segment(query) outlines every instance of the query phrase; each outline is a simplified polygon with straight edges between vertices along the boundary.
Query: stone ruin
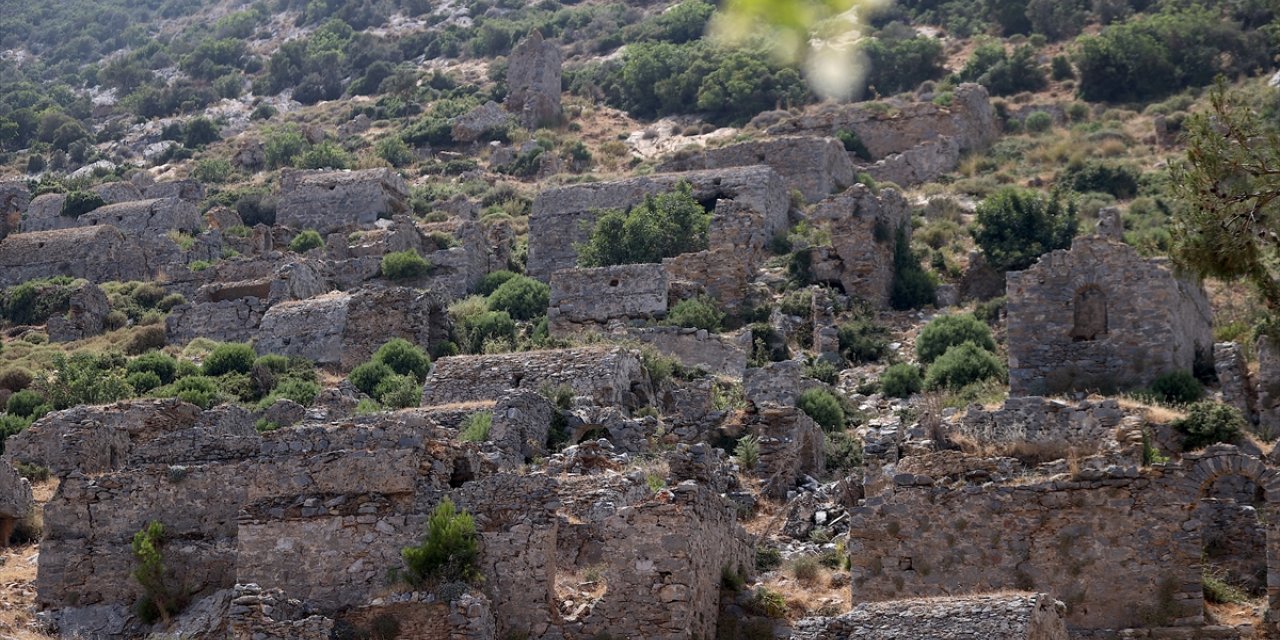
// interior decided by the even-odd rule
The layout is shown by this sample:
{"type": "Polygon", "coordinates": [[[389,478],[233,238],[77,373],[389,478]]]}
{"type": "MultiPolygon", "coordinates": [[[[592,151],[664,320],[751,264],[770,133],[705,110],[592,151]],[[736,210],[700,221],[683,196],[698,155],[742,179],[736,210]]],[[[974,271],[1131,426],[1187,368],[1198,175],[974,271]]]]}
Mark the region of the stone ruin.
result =
{"type": "Polygon", "coordinates": [[[25,181],[15,180],[0,181],[0,240],[3,240],[6,236],[19,230],[22,216],[28,209],[30,198],[30,192],[25,181]]]}
{"type": "Polygon", "coordinates": [[[588,396],[598,404],[606,406],[637,406],[633,389],[644,385],[644,375],[638,355],[623,348],[601,346],[510,354],[446,357],[436,361],[424,387],[422,405],[429,406],[496,400],[511,389],[523,389],[536,391],[563,386],[568,387],[575,395],[588,396]]]}
{"type": "Polygon", "coordinates": [[[896,234],[903,233],[909,243],[911,235],[911,210],[904,196],[897,189],[885,188],[875,193],[863,185],[856,185],[845,192],[831,196],[816,204],[810,214],[810,220],[830,228],[832,241],[830,246],[813,247],[808,255],[814,281],[836,286],[848,294],[852,294],[882,306],[888,303],[894,279],[894,254],[896,234]]]}
{"type": "Polygon", "coordinates": [[[790,636],[791,640],[834,640],[857,637],[861,640],[898,640],[906,638],[942,638],[961,637],[997,640],[1066,640],[1070,637],[1063,621],[1064,605],[1047,594],[984,595],[902,600],[885,603],[865,603],[857,606],[849,613],[833,618],[808,619],[799,621],[790,636]]]}
{"type": "Polygon", "coordinates": [[[506,109],[517,116],[525,128],[532,130],[557,124],[562,117],[561,98],[562,55],[559,48],[554,42],[546,41],[540,32],[535,30],[513,48],[508,58],[507,83],[509,90],[505,103],[506,109]]]}
{"type": "MultiPolygon", "coordinates": [[[[51,466],[62,481],[46,508],[37,587],[47,620],[65,636],[114,637],[137,635],[144,627],[131,610],[141,593],[129,576],[134,564],[128,541],[149,521],[161,521],[166,529],[165,562],[193,602],[171,628],[190,638],[327,638],[333,630],[367,628],[375,616],[393,614],[422,637],[493,639],[514,635],[585,640],[606,633],[657,638],[711,637],[716,633],[723,570],[748,572],[753,562],[747,537],[735,519],[735,507],[714,491],[685,475],[672,475],[669,489],[651,490],[643,477],[599,468],[590,475],[514,474],[487,460],[476,445],[457,444],[456,433],[413,411],[339,424],[307,424],[262,435],[253,430],[250,414],[223,407],[205,412],[175,400],[136,402],[50,414],[12,442],[8,458],[51,466]],[[480,538],[483,585],[447,602],[434,592],[417,592],[387,581],[387,571],[400,566],[400,550],[421,540],[427,515],[446,496],[474,515],[480,538]],[[562,608],[559,577],[598,564],[606,590],[568,609],[562,608]]],[[[706,476],[705,472],[682,466],[685,474],[706,476]]]]}
{"type": "Polygon", "coordinates": [[[407,184],[397,173],[389,169],[370,169],[357,171],[287,170],[281,174],[279,201],[277,207],[277,224],[297,230],[313,229],[324,235],[352,226],[367,226],[379,219],[409,212],[407,184]]]}
{"type": "Polygon", "coordinates": [[[1141,258],[1132,247],[1097,236],[1076,238],[1070,250],[1052,251],[1027,270],[1007,274],[1007,317],[1011,395],[1043,395],[1093,389],[1110,390],[1147,386],[1160,375],[1176,371],[1192,371],[1198,359],[1212,363],[1212,314],[1202,288],[1177,276],[1167,260],[1141,258]]]}
{"type": "Polygon", "coordinates": [[[561,269],[552,274],[550,280],[551,296],[548,314],[549,328],[555,335],[568,335],[592,326],[600,326],[615,322],[628,324],[632,321],[645,321],[664,317],[668,309],[669,285],[667,273],[661,263],[610,266],[606,267],[561,269]]]}
{"type": "Polygon", "coordinates": [[[703,148],[680,152],[662,162],[656,169],[663,172],[680,172],[760,165],[768,166],[781,175],[787,188],[799,191],[807,202],[817,202],[854,184],[854,169],[848,154],[840,142],[832,138],[791,137],[786,136],[739,143],[717,148],[703,148]]]}
{"type": "Polygon", "coordinates": [[[136,241],[112,226],[96,226],[26,233],[11,234],[0,242],[0,286],[9,287],[34,279],[62,275],[86,279],[92,282],[123,281],[149,279],[155,275],[156,267],[147,263],[147,254],[136,241]]]}

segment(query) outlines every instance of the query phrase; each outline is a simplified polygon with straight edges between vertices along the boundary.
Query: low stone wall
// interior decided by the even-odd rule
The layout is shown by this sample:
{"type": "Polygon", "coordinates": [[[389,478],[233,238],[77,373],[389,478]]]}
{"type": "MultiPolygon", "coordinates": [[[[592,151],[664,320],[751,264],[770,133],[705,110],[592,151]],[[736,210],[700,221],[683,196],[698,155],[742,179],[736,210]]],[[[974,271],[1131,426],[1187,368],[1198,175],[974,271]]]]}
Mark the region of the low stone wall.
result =
{"type": "Polygon", "coordinates": [[[166,341],[171,344],[182,345],[200,337],[220,342],[249,342],[255,335],[268,306],[265,300],[255,297],[242,297],[209,302],[194,302],[174,307],[165,318],[166,341]]]}
{"type": "Polygon", "coordinates": [[[677,358],[686,367],[701,368],[711,373],[720,374],[741,379],[745,373],[749,353],[751,349],[751,332],[743,330],[735,334],[713,334],[704,330],[673,327],[629,328],[625,333],[625,338],[651,345],[663,354],[677,358]]]}
{"type": "Polygon", "coordinates": [[[175,231],[196,232],[200,227],[200,216],[194,204],[177,198],[166,198],[109,204],[82,215],[76,221],[77,226],[112,225],[126,233],[160,232],[175,231]]]}
{"type": "Polygon", "coordinates": [[[324,235],[349,226],[369,225],[381,218],[390,218],[394,215],[408,213],[408,185],[391,169],[370,169],[359,171],[310,171],[286,170],[282,175],[277,217],[277,224],[297,230],[313,229],[324,235]]]}
{"type": "Polygon", "coordinates": [[[959,418],[956,428],[957,432],[983,443],[1041,443],[1064,442],[1094,451],[1108,442],[1115,443],[1117,430],[1126,416],[1116,399],[1086,400],[1074,403],[1034,396],[1008,398],[1000,408],[990,410],[975,405],[959,418]]]}
{"type": "Polygon", "coordinates": [[[732,144],[722,147],[679,152],[661,163],[657,169],[663,172],[678,172],[758,165],[767,165],[781,175],[788,189],[799,191],[808,202],[816,202],[837,191],[852,185],[854,181],[854,167],[842,144],[833,138],[806,137],[778,137],[732,144]]]}
{"type": "Polygon", "coordinates": [[[790,636],[791,640],[836,640],[855,637],[861,640],[901,640],[905,638],[979,638],[986,640],[1067,640],[1069,636],[1063,618],[1065,606],[1047,594],[1000,594],[928,599],[909,599],[880,604],[861,604],[849,613],[833,618],[810,618],[799,621],[790,636]]]}
{"type": "Polygon", "coordinates": [[[151,254],[111,225],[26,233],[12,234],[0,242],[0,287],[9,287],[29,280],[62,275],[85,279],[97,283],[112,281],[147,280],[154,276],[158,268],[150,259],[151,254]]]}
{"type": "Polygon", "coordinates": [[[612,321],[645,320],[665,316],[668,308],[668,277],[661,263],[591,268],[562,269],[552,274],[550,281],[550,305],[548,311],[549,328],[555,335],[563,335],[582,330],[583,326],[604,325],[612,321]]]}
{"type": "Polygon", "coordinates": [[[615,347],[587,347],[583,348],[527,352],[512,354],[446,357],[436,361],[424,387],[422,405],[427,406],[498,399],[515,389],[537,391],[562,385],[569,387],[577,395],[589,396],[602,405],[627,404],[632,385],[644,383],[644,376],[639,357],[630,351],[615,347]]]}

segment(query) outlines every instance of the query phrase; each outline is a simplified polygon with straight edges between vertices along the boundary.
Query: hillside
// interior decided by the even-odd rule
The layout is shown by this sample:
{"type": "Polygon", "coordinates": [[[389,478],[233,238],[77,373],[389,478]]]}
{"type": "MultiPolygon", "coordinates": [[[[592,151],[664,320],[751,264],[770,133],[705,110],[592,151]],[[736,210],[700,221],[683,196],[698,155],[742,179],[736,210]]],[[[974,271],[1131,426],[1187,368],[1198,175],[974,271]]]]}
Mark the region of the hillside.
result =
{"type": "Polygon", "coordinates": [[[1280,429],[1280,253],[1277,5],[1264,0],[903,0],[884,2],[389,0],[68,0],[7,6],[0,14],[0,536],[4,543],[0,636],[22,638],[794,638],[1254,638],[1279,634],[1280,600],[1270,591],[1280,429]]]}

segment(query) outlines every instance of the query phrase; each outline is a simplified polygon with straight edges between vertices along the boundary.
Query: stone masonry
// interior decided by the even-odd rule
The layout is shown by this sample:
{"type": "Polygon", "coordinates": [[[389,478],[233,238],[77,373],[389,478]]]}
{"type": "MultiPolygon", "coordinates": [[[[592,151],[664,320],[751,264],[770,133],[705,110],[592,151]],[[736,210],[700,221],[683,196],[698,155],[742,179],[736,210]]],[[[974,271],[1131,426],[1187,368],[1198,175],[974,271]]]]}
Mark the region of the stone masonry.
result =
{"type": "Polygon", "coordinates": [[[276,223],[297,230],[313,229],[324,235],[344,228],[369,225],[378,219],[408,212],[408,186],[400,176],[390,169],[371,169],[358,171],[318,171],[286,170],[282,175],[276,223]]]}
{"type": "Polygon", "coordinates": [[[541,390],[562,385],[568,386],[577,395],[588,396],[601,405],[627,404],[632,395],[632,386],[644,383],[643,369],[637,355],[625,349],[616,347],[586,347],[574,349],[566,349],[510,354],[448,357],[437,360],[424,386],[422,406],[429,406],[498,399],[513,389],[541,390]]]}
{"type": "Polygon", "coordinates": [[[200,224],[200,217],[195,204],[176,198],[166,198],[109,204],[82,215],[76,220],[79,226],[111,225],[128,234],[141,234],[147,232],[165,232],[170,230],[192,232],[198,231],[200,224]]]}
{"type": "Polygon", "coordinates": [[[839,640],[849,638],[864,640],[902,640],[908,638],[981,638],[985,640],[1066,640],[1069,636],[1063,620],[1065,606],[1047,594],[1022,594],[1015,593],[922,599],[912,599],[883,603],[858,605],[849,613],[833,618],[810,618],[798,621],[790,640],[839,640]]]}
{"type": "Polygon", "coordinates": [[[668,308],[668,277],[661,264],[638,264],[593,268],[562,269],[553,273],[550,280],[550,304],[548,312],[549,327],[553,334],[572,333],[581,329],[583,325],[605,325],[612,321],[648,320],[665,316],[668,308]]]}
{"type": "Polygon", "coordinates": [[[553,42],[546,41],[540,32],[536,30],[515,46],[508,58],[507,83],[509,90],[505,105],[507,110],[517,115],[525,127],[530,130],[558,123],[561,117],[561,72],[562,56],[558,46],[553,42]]]}
{"type": "Polygon", "coordinates": [[[81,278],[97,283],[113,281],[145,280],[153,276],[158,267],[148,263],[148,252],[142,250],[136,242],[110,225],[39,232],[12,234],[0,242],[0,286],[8,287],[33,279],[63,275],[81,278]]]}
{"type": "Polygon", "coordinates": [[[809,219],[831,229],[831,245],[811,248],[810,261],[815,281],[837,285],[847,293],[859,296],[878,305],[887,305],[892,288],[894,276],[893,260],[896,234],[900,232],[911,236],[911,210],[902,192],[887,187],[874,194],[867,186],[858,184],[841,193],[827,198],[813,207],[809,219]]]}
{"type": "Polygon", "coordinates": [[[1007,314],[1010,388],[1013,395],[1042,395],[1092,389],[1108,391],[1149,385],[1159,375],[1175,371],[1191,371],[1197,358],[1212,357],[1211,311],[1201,286],[1178,278],[1166,260],[1140,258],[1132,247],[1097,236],[1077,238],[1070,250],[1052,251],[1027,270],[1007,274],[1007,314]]]}
{"type": "Polygon", "coordinates": [[[799,137],[784,136],[740,143],[717,148],[708,148],[679,152],[658,166],[658,171],[675,172],[758,165],[767,165],[781,175],[788,189],[798,190],[808,202],[815,202],[854,184],[854,168],[842,144],[833,138],[799,137]]]}

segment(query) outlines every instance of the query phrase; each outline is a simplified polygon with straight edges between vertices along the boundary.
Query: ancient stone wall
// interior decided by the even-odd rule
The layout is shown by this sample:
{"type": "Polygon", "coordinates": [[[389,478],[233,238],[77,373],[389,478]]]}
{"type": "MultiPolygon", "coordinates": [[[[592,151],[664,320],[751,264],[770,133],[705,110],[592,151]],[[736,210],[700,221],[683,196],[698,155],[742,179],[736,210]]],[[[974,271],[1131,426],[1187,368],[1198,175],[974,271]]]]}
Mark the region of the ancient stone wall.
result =
{"type": "Polygon", "coordinates": [[[909,242],[911,234],[911,210],[904,196],[896,189],[886,188],[874,193],[864,185],[856,185],[840,194],[832,196],[814,206],[809,219],[828,227],[833,241],[830,246],[816,247],[810,251],[810,263],[814,280],[840,286],[846,293],[859,296],[878,305],[887,305],[894,278],[893,259],[896,235],[900,231],[906,234],[909,242]]]}
{"type": "Polygon", "coordinates": [[[508,110],[518,115],[523,125],[530,130],[557,124],[561,117],[561,96],[562,56],[556,43],[545,40],[540,32],[536,30],[513,47],[508,59],[507,80],[509,91],[505,105],[508,110]]]}
{"type": "Polygon", "coordinates": [[[781,175],[788,189],[798,190],[808,202],[816,202],[854,183],[854,168],[842,144],[833,138],[802,137],[778,137],[740,143],[717,148],[705,148],[679,153],[663,161],[656,169],[662,172],[678,172],[758,165],[767,165],[781,175]]]}
{"type": "Polygon", "coordinates": [[[759,463],[754,471],[762,480],[763,493],[776,499],[786,499],[788,494],[803,480],[805,475],[816,476],[825,471],[825,439],[822,429],[806,414],[793,406],[766,404],[757,406],[757,416],[750,428],[760,439],[759,463]]]}
{"type": "Polygon", "coordinates": [[[22,218],[29,206],[31,197],[29,188],[24,180],[7,180],[0,182],[0,241],[10,234],[18,232],[22,218]]]}
{"type": "Polygon", "coordinates": [[[552,274],[550,281],[550,303],[548,314],[550,330],[557,335],[569,334],[582,330],[582,325],[603,325],[613,321],[645,320],[664,316],[668,308],[668,284],[667,275],[661,264],[636,264],[594,268],[561,269],[552,274]]]}
{"type": "Polygon", "coordinates": [[[254,341],[257,352],[305,357],[317,363],[350,369],[369,359],[378,348],[393,338],[403,338],[427,350],[448,338],[449,323],[443,302],[433,295],[412,289],[411,288],[363,289],[352,293],[334,292],[303,300],[279,303],[265,312],[254,341]]]}
{"type": "Polygon", "coordinates": [[[888,105],[889,109],[864,103],[832,104],[798,116],[786,118],[775,124],[767,122],[773,114],[762,114],[751,126],[764,127],[771,136],[802,135],[835,136],[842,131],[855,132],[875,159],[906,151],[922,143],[948,137],[954,139],[962,152],[985,149],[996,140],[1001,132],[1001,125],[985,88],[976,84],[961,84],[953,93],[952,103],[945,107],[928,102],[907,102],[893,99],[877,101],[876,105],[888,105]]]}
{"type": "Polygon", "coordinates": [[[46,328],[51,342],[66,342],[84,339],[101,334],[104,330],[104,319],[111,310],[109,301],[102,289],[91,283],[85,282],[70,296],[68,311],[64,314],[55,314],[49,317],[46,328]]]}
{"type": "Polygon", "coordinates": [[[1256,422],[1258,417],[1256,409],[1257,395],[1253,379],[1249,372],[1247,362],[1239,345],[1233,342],[1215,343],[1213,350],[1215,372],[1224,403],[1236,408],[1245,419],[1256,422]]]}
{"type": "Polygon", "coordinates": [[[1063,617],[1065,606],[1047,594],[1009,594],[898,600],[894,602],[858,605],[849,613],[834,618],[808,618],[799,621],[790,636],[791,640],[835,640],[855,637],[861,640],[898,640],[906,638],[982,638],[986,640],[1067,640],[1069,636],[1063,617]]]}
{"type": "Polygon", "coordinates": [[[194,232],[200,228],[200,216],[194,204],[177,198],[166,198],[109,204],[79,216],[76,220],[77,226],[111,225],[126,233],[165,232],[172,230],[194,232]]]}
{"type": "Polygon", "coordinates": [[[950,137],[943,137],[927,141],[899,153],[893,153],[866,167],[864,171],[879,183],[890,183],[905,187],[930,182],[955,169],[961,157],[961,149],[955,139],[950,137]]]}
{"type": "Polygon", "coordinates": [[[601,405],[627,404],[633,384],[644,384],[644,374],[638,356],[626,349],[605,347],[587,347],[511,354],[447,357],[437,360],[424,386],[423,406],[499,399],[513,389],[539,390],[563,385],[572,389],[576,395],[588,396],[601,405]]]}
{"type": "Polygon", "coordinates": [[[1198,355],[1207,357],[1212,346],[1211,313],[1202,288],[1176,277],[1167,261],[1141,258],[1132,247],[1095,236],[1077,238],[1070,250],[1051,251],[1026,271],[1008,273],[1007,314],[1010,388],[1013,395],[1043,395],[1083,389],[1111,390],[1149,385],[1159,375],[1175,371],[1191,371],[1198,355]]]}
{"type": "Polygon", "coordinates": [[[1040,443],[1063,442],[1092,450],[1101,446],[1108,441],[1115,442],[1117,431],[1126,415],[1115,399],[1097,400],[1085,400],[1074,403],[1034,396],[1008,398],[1000,408],[988,409],[976,405],[968,409],[956,426],[957,432],[983,443],[1040,443]]]}
{"type": "MultiPolygon", "coordinates": [[[[529,274],[546,281],[554,271],[576,266],[577,256],[575,245],[588,239],[591,227],[601,210],[626,209],[641,203],[645,196],[670,192],[681,181],[689,182],[696,200],[715,207],[710,235],[715,238],[718,227],[734,223],[725,219],[728,212],[719,201],[731,201],[741,206],[742,210],[756,212],[762,218],[752,225],[766,244],[778,231],[786,228],[789,196],[781,176],[767,167],[742,167],[726,169],[646,176],[612,182],[586,183],[552,188],[542,191],[534,201],[530,218],[529,274]]],[[[712,240],[713,249],[718,245],[712,240]]]]}
{"type": "Polygon", "coordinates": [[[628,329],[625,333],[626,338],[651,345],[664,355],[675,357],[686,367],[703,369],[708,372],[740,379],[745,373],[748,355],[751,349],[751,332],[746,330],[731,334],[713,334],[704,330],[678,327],[644,327],[628,329]]]}
{"type": "Polygon", "coordinates": [[[205,302],[195,302],[174,307],[165,318],[166,340],[172,344],[185,344],[198,337],[202,337],[221,342],[248,342],[253,338],[267,308],[267,304],[264,300],[254,297],[239,298],[205,302]]]}
{"type": "Polygon", "coordinates": [[[281,177],[281,188],[277,212],[277,224],[298,230],[313,229],[324,235],[349,226],[369,225],[380,218],[389,218],[396,214],[408,213],[408,186],[398,174],[388,169],[370,169],[358,171],[312,171],[286,170],[281,177]]]}
{"type": "Polygon", "coordinates": [[[31,199],[21,220],[20,226],[14,230],[24,233],[72,228],[77,226],[75,218],[60,215],[67,197],[65,193],[45,193],[31,199]]]}
{"type": "Polygon", "coordinates": [[[154,276],[158,268],[150,254],[114,227],[97,226],[50,231],[13,234],[0,241],[0,287],[8,287],[33,279],[63,275],[85,279],[97,283],[112,281],[147,280],[154,276]]]}
{"type": "Polygon", "coordinates": [[[1256,386],[1256,400],[1255,405],[1258,415],[1258,424],[1263,433],[1280,433],[1280,347],[1273,338],[1263,334],[1256,340],[1258,364],[1256,386]]]}

